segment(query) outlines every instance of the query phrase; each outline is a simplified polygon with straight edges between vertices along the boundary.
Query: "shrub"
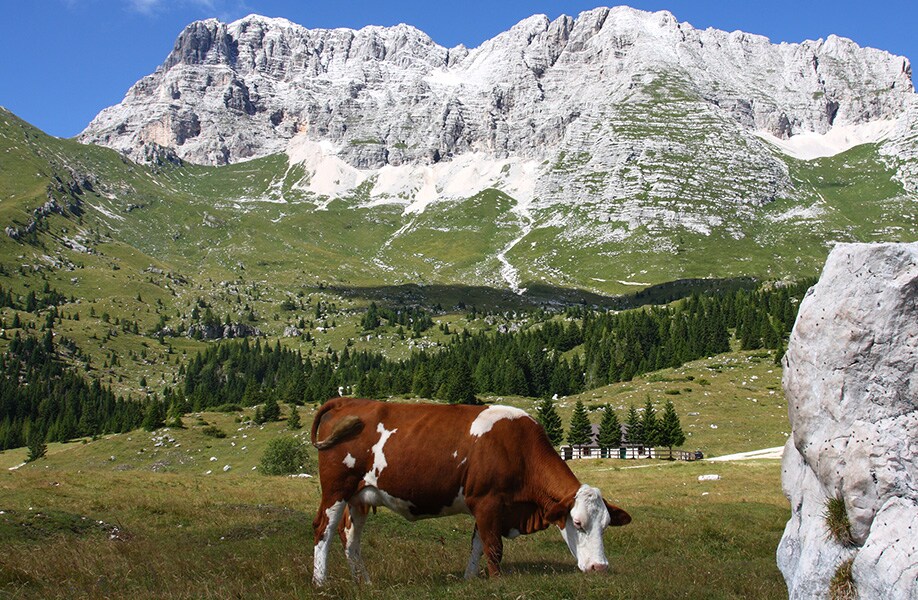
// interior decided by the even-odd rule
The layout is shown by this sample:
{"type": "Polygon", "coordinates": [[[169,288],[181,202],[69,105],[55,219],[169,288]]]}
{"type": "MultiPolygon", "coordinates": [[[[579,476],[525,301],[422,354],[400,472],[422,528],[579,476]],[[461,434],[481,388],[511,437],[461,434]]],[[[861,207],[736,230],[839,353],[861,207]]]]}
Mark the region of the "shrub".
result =
{"type": "Polygon", "coordinates": [[[215,407],[212,410],[215,412],[227,413],[234,412],[241,412],[243,409],[241,405],[233,403],[226,403],[215,407]]]}
{"type": "Polygon", "coordinates": [[[823,514],[824,520],[832,538],[842,545],[847,547],[853,545],[854,543],[850,530],[850,524],[843,498],[839,497],[832,497],[827,499],[824,513],[823,514]]]}
{"type": "Polygon", "coordinates": [[[269,441],[260,464],[260,469],[263,474],[270,475],[284,475],[311,471],[312,467],[307,450],[307,445],[293,436],[282,436],[269,441]]]}
{"type": "Polygon", "coordinates": [[[852,570],[853,558],[842,563],[837,569],[830,582],[829,589],[829,596],[830,600],[856,600],[858,597],[857,590],[853,580],[852,570]]]}
{"type": "Polygon", "coordinates": [[[209,425],[202,429],[202,433],[206,436],[217,438],[224,438],[228,435],[222,430],[214,425],[209,425]]]}

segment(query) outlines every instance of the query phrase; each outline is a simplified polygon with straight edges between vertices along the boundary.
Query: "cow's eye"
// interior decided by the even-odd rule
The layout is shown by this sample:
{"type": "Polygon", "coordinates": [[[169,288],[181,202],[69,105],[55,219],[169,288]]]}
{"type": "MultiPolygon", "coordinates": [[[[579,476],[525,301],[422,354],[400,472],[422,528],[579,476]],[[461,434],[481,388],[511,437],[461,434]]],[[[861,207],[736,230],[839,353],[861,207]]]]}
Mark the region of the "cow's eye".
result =
{"type": "Polygon", "coordinates": [[[580,531],[583,531],[583,526],[582,522],[578,519],[574,519],[573,523],[576,529],[580,531]]]}

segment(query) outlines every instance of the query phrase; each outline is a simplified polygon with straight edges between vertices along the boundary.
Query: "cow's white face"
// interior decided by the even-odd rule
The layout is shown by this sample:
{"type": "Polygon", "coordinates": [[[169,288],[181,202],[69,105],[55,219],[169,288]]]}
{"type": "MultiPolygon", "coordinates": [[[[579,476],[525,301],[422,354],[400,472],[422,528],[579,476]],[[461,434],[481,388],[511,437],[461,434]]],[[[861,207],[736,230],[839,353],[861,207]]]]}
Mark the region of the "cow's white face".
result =
{"type": "Polygon", "coordinates": [[[608,563],[604,551],[603,530],[610,525],[625,525],[632,519],[626,512],[604,502],[599,489],[583,484],[575,495],[573,504],[561,533],[571,552],[576,559],[580,570],[584,572],[602,572],[608,570],[608,563]]]}

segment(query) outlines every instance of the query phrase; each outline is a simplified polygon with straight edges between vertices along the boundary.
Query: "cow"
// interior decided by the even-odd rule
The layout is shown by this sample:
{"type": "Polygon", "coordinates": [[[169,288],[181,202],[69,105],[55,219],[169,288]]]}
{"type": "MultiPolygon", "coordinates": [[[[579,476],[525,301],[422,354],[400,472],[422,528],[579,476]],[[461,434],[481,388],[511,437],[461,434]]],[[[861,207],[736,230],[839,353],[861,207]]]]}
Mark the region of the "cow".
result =
{"type": "Polygon", "coordinates": [[[314,583],[321,586],[326,580],[329,549],[336,527],[341,537],[352,576],[358,581],[370,581],[360,553],[360,537],[370,510],[382,505],[409,520],[460,514],[472,514],[475,524],[465,577],[470,580],[478,575],[480,557],[485,554],[489,576],[499,576],[504,537],[509,539],[556,525],[582,572],[604,572],[608,567],[601,534],[608,525],[626,525],[632,520],[628,513],[604,500],[599,489],[581,484],[552,446],[543,428],[522,409],[496,405],[485,406],[388,403],[354,398],[334,398],[318,409],[312,426],[311,439],[318,452],[321,500],[314,522],[314,583]]]}

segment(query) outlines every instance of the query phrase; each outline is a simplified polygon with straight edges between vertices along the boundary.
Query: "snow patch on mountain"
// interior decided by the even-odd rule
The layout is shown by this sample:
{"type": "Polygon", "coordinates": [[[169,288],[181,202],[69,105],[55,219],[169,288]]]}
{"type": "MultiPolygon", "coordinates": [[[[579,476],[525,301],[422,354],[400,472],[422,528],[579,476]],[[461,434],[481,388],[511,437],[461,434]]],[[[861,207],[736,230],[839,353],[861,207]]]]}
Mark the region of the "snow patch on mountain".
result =
{"type": "Polygon", "coordinates": [[[882,119],[873,122],[847,125],[835,125],[828,131],[824,133],[810,132],[799,133],[785,139],[778,138],[769,131],[761,130],[754,132],[758,136],[767,141],[789,156],[802,160],[810,160],[837,155],[859,145],[870,143],[877,143],[886,140],[895,129],[898,120],[892,119],[882,119]]]}
{"type": "Polygon", "coordinates": [[[368,207],[386,204],[398,204],[404,206],[404,214],[420,214],[432,203],[467,198],[487,189],[498,189],[517,200],[519,206],[527,206],[533,198],[538,167],[536,161],[514,158],[497,160],[485,153],[473,152],[431,165],[386,165],[377,169],[357,169],[338,157],[341,148],[328,140],[316,141],[305,134],[292,138],[286,149],[289,164],[303,166],[307,175],[294,187],[320,198],[345,196],[361,184],[370,183],[368,207]]]}

